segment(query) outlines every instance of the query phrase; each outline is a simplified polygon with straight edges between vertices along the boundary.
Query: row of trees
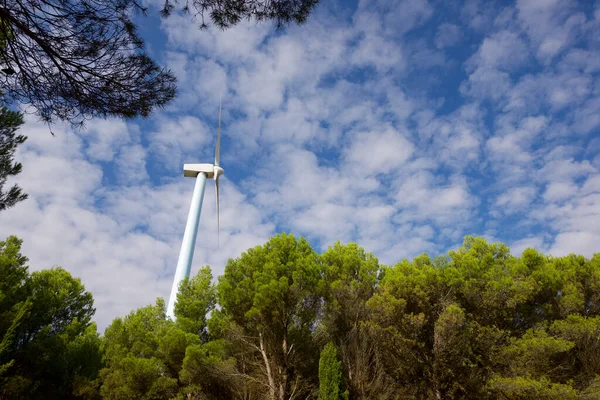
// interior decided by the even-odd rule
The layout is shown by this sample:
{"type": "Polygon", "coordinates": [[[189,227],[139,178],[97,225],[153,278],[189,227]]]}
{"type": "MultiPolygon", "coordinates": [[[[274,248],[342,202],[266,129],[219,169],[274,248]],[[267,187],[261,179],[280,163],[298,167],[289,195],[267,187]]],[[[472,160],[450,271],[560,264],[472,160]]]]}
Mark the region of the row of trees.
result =
{"type": "Polygon", "coordinates": [[[28,274],[17,238],[10,238],[0,246],[0,398],[5,399],[247,399],[289,400],[294,399],[600,399],[600,253],[589,260],[577,255],[555,258],[527,249],[521,257],[513,257],[505,245],[488,243],[482,238],[466,237],[462,248],[431,260],[427,254],[386,267],[355,244],[336,244],[319,256],[306,241],[284,233],[228,262],[224,273],[216,284],[207,266],[182,285],[175,310],[177,322],[166,319],[163,299],[113,321],[101,338],[90,320],[93,313],[92,300],[79,281],[60,268],[28,274]]]}

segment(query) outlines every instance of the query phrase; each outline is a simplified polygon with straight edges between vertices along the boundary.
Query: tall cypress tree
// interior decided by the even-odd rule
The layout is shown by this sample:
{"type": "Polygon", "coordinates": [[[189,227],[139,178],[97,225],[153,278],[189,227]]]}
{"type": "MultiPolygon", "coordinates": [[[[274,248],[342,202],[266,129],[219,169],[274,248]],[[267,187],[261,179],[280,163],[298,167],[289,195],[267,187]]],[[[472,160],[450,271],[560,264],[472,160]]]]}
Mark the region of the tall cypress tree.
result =
{"type": "Polygon", "coordinates": [[[319,363],[319,395],[318,400],[333,400],[348,399],[348,392],[343,390],[343,381],[341,364],[336,346],[330,341],[324,348],[321,353],[319,363]]]}

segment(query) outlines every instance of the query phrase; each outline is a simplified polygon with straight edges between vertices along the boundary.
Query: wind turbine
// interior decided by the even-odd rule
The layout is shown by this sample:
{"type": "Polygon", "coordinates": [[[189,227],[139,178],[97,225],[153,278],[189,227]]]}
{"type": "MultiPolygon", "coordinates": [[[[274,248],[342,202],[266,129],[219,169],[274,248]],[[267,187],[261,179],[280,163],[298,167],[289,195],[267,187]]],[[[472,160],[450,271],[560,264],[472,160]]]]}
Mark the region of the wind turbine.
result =
{"type": "Polygon", "coordinates": [[[216,197],[217,233],[217,238],[219,241],[219,188],[218,179],[225,172],[220,166],[220,142],[221,120],[221,100],[220,98],[218,129],[214,164],[184,164],[184,177],[191,177],[196,179],[194,190],[183,238],[175,275],[167,308],[167,317],[175,321],[174,308],[180,284],[187,277],[189,277],[197,234],[201,210],[205,189],[207,179],[214,178],[216,197]]]}

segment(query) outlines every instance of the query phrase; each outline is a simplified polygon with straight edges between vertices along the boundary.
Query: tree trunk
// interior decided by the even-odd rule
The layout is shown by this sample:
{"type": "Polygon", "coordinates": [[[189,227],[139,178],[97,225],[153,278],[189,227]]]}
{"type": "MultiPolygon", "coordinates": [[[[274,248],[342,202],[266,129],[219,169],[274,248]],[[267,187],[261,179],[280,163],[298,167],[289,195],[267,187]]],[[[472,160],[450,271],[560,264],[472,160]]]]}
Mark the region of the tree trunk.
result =
{"type": "Polygon", "coordinates": [[[276,388],[275,383],[270,364],[265,348],[262,334],[259,333],[259,337],[260,351],[264,361],[269,385],[269,391],[271,400],[278,400],[276,393],[276,388]]]}
{"type": "Polygon", "coordinates": [[[279,400],[286,400],[288,391],[287,388],[287,357],[288,353],[287,342],[287,335],[288,334],[284,333],[284,337],[282,342],[283,362],[280,367],[280,371],[279,400]]]}

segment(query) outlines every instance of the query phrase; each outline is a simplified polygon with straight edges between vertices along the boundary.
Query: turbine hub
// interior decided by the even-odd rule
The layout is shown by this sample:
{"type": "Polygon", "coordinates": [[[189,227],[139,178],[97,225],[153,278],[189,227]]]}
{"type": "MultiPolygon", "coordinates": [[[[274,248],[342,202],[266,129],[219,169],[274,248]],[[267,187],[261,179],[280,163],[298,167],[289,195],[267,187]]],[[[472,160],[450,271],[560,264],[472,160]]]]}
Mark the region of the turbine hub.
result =
{"type": "Polygon", "coordinates": [[[216,179],[220,176],[224,174],[224,169],[219,166],[215,166],[213,167],[214,175],[213,174],[215,180],[216,179]]]}

